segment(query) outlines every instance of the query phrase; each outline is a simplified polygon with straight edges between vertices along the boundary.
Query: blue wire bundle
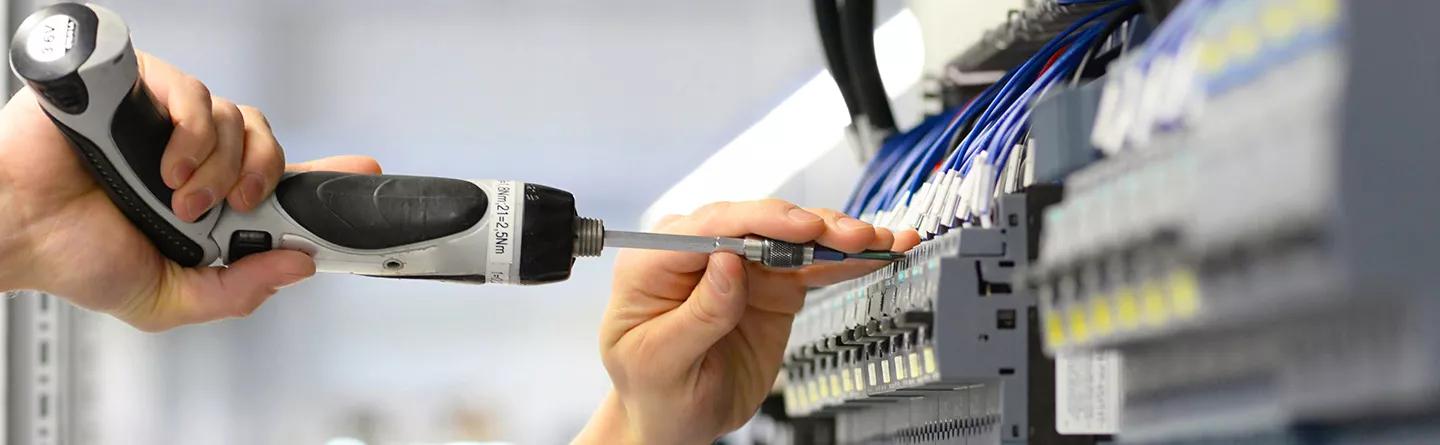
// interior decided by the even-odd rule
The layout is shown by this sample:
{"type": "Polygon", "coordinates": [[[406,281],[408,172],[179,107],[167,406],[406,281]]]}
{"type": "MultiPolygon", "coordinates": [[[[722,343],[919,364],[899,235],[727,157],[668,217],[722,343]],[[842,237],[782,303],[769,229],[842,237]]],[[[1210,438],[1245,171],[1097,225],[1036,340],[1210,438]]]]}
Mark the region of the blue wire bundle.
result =
{"type": "MultiPolygon", "coordinates": [[[[1004,169],[1014,147],[1027,132],[1031,103],[1048,88],[1062,82],[1077,70],[1088,48],[1101,42],[1104,25],[1096,20],[1133,4],[1134,0],[1108,1],[1086,0],[1058,0],[1059,4],[1107,3],[1061,31],[1021,65],[1012,69],[968,103],[927,118],[910,130],[893,135],[887,139],[865,170],[845,209],[848,214],[895,226],[899,224],[900,211],[937,219],[942,227],[951,227],[957,222],[947,215],[930,215],[936,199],[957,199],[941,182],[950,173],[964,178],[970,175],[978,162],[984,162],[989,172],[998,172],[1004,169]],[[886,213],[890,221],[878,221],[878,216],[886,213]]],[[[993,186],[999,181],[997,174],[983,179],[993,186]]],[[[917,221],[909,221],[907,225],[924,226],[917,221]]],[[[988,202],[981,208],[988,209],[988,202]]]]}

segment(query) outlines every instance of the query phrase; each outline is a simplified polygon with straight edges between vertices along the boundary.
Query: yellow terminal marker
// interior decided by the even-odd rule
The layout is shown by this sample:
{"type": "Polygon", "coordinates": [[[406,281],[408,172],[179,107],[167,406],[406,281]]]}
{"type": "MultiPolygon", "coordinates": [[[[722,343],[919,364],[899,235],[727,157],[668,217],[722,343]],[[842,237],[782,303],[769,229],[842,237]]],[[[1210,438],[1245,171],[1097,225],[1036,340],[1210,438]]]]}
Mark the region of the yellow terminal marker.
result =
{"type": "Polygon", "coordinates": [[[1090,320],[1096,335],[1101,336],[1110,334],[1114,329],[1114,324],[1112,319],[1111,304],[1108,296],[1098,295],[1090,298],[1090,320]]]}
{"type": "Polygon", "coordinates": [[[1258,54],[1261,47],[1261,41],[1257,33],[1252,27],[1241,24],[1236,24],[1230,30],[1227,36],[1227,44],[1233,54],[1243,59],[1248,59],[1258,54]]]}
{"type": "Polygon", "coordinates": [[[1199,42],[1197,50],[1199,66],[1205,74],[1214,74],[1222,71],[1228,63],[1228,56],[1223,45],[1209,40],[1199,42]]]}
{"type": "Polygon", "coordinates": [[[1162,325],[1168,320],[1170,315],[1163,288],[1157,283],[1152,281],[1141,286],[1141,298],[1143,306],[1143,311],[1144,321],[1148,324],[1154,326],[1162,325]]]}
{"type": "Polygon", "coordinates": [[[1115,299],[1117,316],[1120,327],[1126,329],[1130,329],[1138,327],[1140,323],[1140,315],[1138,298],[1135,292],[1129,287],[1125,287],[1117,291],[1115,299]]]}
{"type": "Polygon", "coordinates": [[[1303,0],[1299,2],[1299,8],[1308,25],[1318,25],[1334,23],[1338,17],[1340,6],[1338,0],[1303,0]]]}
{"type": "Polygon", "coordinates": [[[919,354],[914,352],[908,353],[908,359],[910,370],[911,376],[917,378],[921,376],[922,372],[920,364],[919,354]]]}
{"type": "Polygon", "coordinates": [[[1282,6],[1270,6],[1261,16],[1261,28],[1264,32],[1267,38],[1281,41],[1288,40],[1296,34],[1298,27],[1298,20],[1294,11],[1290,8],[1282,6]]]}
{"type": "Polygon", "coordinates": [[[928,374],[932,374],[937,372],[937,365],[935,362],[935,355],[932,347],[926,347],[923,351],[925,372],[928,374]]]}
{"type": "Polygon", "coordinates": [[[1201,303],[1201,297],[1198,282],[1193,272],[1186,270],[1180,270],[1173,273],[1169,280],[1169,292],[1176,316],[1180,318],[1190,318],[1196,315],[1199,311],[1201,303]]]}
{"type": "MultiPolygon", "coordinates": [[[[1065,343],[1066,339],[1063,325],[1058,311],[1048,311],[1044,316],[1045,322],[1045,327],[1046,341],[1051,347],[1055,347],[1065,343]]],[[[927,348],[927,363],[930,362],[929,351],[927,348]]]]}
{"type": "Polygon", "coordinates": [[[1081,307],[1069,308],[1067,320],[1070,329],[1069,336],[1075,340],[1082,342],[1088,339],[1090,334],[1087,323],[1085,310],[1081,307]]]}

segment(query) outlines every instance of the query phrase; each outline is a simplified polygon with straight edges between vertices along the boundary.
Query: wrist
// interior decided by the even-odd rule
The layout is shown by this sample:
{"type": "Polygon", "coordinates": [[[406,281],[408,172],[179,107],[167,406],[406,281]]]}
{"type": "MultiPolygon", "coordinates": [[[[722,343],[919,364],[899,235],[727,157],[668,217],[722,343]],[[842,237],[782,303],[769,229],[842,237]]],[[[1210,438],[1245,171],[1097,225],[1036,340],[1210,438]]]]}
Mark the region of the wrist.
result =
{"type": "Polygon", "coordinates": [[[572,445],[605,444],[637,444],[641,442],[635,436],[629,426],[629,421],[624,407],[613,389],[605,398],[593,414],[591,418],[579,435],[572,441],[572,445]]]}

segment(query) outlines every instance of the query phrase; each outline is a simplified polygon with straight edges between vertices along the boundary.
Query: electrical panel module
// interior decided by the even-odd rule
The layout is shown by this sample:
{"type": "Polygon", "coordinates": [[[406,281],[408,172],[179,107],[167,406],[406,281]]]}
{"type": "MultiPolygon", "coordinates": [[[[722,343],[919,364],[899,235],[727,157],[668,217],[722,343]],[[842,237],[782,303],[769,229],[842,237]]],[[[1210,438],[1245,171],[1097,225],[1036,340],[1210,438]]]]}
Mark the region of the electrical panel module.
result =
{"type": "MultiPolygon", "coordinates": [[[[876,225],[918,231],[925,240],[906,259],[858,280],[812,291],[795,323],[780,390],[789,417],[829,421],[834,434],[806,437],[816,443],[1070,444],[1440,443],[1440,271],[1440,231],[1439,176],[1429,171],[1439,164],[1440,64],[1435,63],[1440,32],[1426,22],[1440,11],[1432,2],[1308,0],[1030,1],[952,62],[949,71],[1004,70],[992,84],[941,82],[942,110],[909,129],[867,129],[882,134],[845,210],[876,225]]],[[[840,81],[842,92],[866,88],[840,81]]]]}

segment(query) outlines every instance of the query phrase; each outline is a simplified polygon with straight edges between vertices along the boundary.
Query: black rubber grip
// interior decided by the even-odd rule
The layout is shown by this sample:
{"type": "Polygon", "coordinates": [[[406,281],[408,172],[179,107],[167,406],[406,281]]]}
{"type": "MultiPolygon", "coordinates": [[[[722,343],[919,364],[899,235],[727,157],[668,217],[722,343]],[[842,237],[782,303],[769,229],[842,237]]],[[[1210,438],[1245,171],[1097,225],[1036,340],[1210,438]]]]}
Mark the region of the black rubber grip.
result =
{"type": "Polygon", "coordinates": [[[142,199],[140,194],[124,181],[116,168],[96,145],[94,142],[52,118],[51,119],[67,138],[87,169],[122,213],[143,233],[162,254],[184,267],[199,266],[204,258],[203,248],[173,226],[142,199]]]}
{"type": "Polygon", "coordinates": [[[118,105],[111,123],[111,134],[118,150],[139,180],[163,205],[170,205],[174,191],[165,184],[161,171],[161,160],[174,128],[170,118],[156,105],[152,95],[140,80],[118,105]]]}
{"type": "MultiPolygon", "coordinates": [[[[102,78],[92,86],[81,75],[81,69],[94,58],[100,26],[99,17],[90,7],[76,3],[59,3],[39,10],[24,21],[12,41],[10,59],[16,73],[46,102],[59,111],[100,125],[84,127],[97,133],[108,130],[108,134],[82,134],[50,115],[94,178],[124,215],[141,231],[163,255],[186,267],[196,266],[205,260],[205,249],[165,218],[173,192],[164,182],[160,173],[160,161],[174,127],[167,115],[155,102],[142,81],[136,80],[128,85],[128,91],[92,91],[91,88],[126,88],[123,80],[102,78]],[[96,109],[95,99],[110,96],[104,93],[124,93],[114,110],[96,109]],[[127,166],[139,184],[128,183],[123,173],[127,166]],[[98,145],[113,141],[115,152],[109,153],[98,145]],[[159,203],[152,207],[144,196],[147,191],[159,203]],[[110,122],[97,121],[111,115],[110,122]]],[[[120,76],[124,79],[138,78],[112,68],[136,57],[127,40],[123,51],[105,55],[109,59],[91,65],[95,76],[120,76]]]]}
{"type": "Polygon", "coordinates": [[[431,240],[462,232],[478,224],[488,211],[489,200],[484,190],[469,181],[445,178],[386,175],[365,175],[330,172],[308,172],[294,175],[283,180],[276,189],[276,196],[280,204],[293,219],[308,231],[334,244],[355,249],[384,249],[431,240]]]}

